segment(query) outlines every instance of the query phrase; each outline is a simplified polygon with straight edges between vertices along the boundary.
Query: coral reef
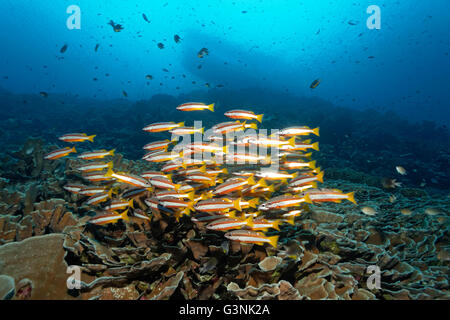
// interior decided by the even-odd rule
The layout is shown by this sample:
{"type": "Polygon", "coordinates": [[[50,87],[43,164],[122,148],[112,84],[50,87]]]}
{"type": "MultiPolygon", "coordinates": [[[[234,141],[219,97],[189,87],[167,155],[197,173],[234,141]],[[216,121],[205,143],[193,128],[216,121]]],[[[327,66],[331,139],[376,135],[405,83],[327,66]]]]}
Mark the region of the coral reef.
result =
{"type": "MultiPolygon", "coordinates": [[[[107,226],[92,228],[84,223],[97,213],[83,203],[83,198],[65,192],[64,185],[80,178],[76,169],[82,162],[69,158],[56,162],[42,161],[43,155],[56,147],[44,144],[68,129],[83,128],[98,133],[101,145],[120,148],[125,154],[117,154],[111,159],[118,171],[139,172],[153,169],[148,163],[136,160],[136,150],[148,141],[144,134],[135,134],[135,129],[166,112],[165,106],[176,104],[185,97],[155,96],[152,100],[125,106],[117,104],[103,117],[91,116],[90,109],[82,110],[72,117],[72,112],[43,105],[41,111],[54,119],[55,127],[43,129],[48,119],[24,106],[16,112],[31,114],[28,134],[39,138],[14,137],[8,129],[26,125],[22,120],[2,122],[6,128],[1,137],[7,151],[1,154],[0,169],[0,295],[5,299],[197,299],[305,299],[389,300],[394,299],[449,299],[449,216],[448,135],[444,129],[422,124],[409,124],[394,116],[390,117],[376,112],[361,113],[340,109],[329,112],[331,107],[319,101],[307,101],[308,108],[299,111],[299,100],[286,100],[286,110],[275,114],[266,125],[286,126],[294,117],[321,127],[321,152],[316,158],[326,169],[324,187],[355,190],[359,207],[349,204],[314,204],[291,225],[281,225],[279,249],[229,242],[184,217],[176,224],[163,213],[155,213],[150,221],[130,216],[130,223],[119,222],[114,228],[107,226]],[[67,291],[67,265],[81,266],[81,288],[67,291]],[[380,289],[368,288],[369,266],[378,266],[380,270],[380,289]],[[382,186],[381,177],[397,178],[404,186],[388,189],[382,186]],[[403,177],[394,176],[393,169],[398,163],[415,173],[403,177]],[[376,208],[376,215],[369,216],[360,211],[364,205],[376,208]],[[130,108],[134,108],[130,122],[122,126],[123,114],[130,114],[130,108]],[[393,130],[388,136],[379,137],[387,126],[393,130]],[[369,127],[364,124],[369,116],[373,120],[369,127]],[[120,128],[112,136],[110,127],[120,128]]],[[[230,92],[223,93],[211,91],[207,97],[198,93],[198,99],[220,101],[228,105],[240,105],[230,92]]],[[[263,110],[265,105],[277,103],[277,97],[270,98],[259,92],[261,98],[254,108],[256,112],[263,110]]],[[[148,212],[144,194],[134,197],[136,210],[148,212]]],[[[179,114],[169,111],[166,116],[178,122],[183,120],[179,114]]],[[[207,115],[205,125],[215,123],[214,115],[207,115]]]]}

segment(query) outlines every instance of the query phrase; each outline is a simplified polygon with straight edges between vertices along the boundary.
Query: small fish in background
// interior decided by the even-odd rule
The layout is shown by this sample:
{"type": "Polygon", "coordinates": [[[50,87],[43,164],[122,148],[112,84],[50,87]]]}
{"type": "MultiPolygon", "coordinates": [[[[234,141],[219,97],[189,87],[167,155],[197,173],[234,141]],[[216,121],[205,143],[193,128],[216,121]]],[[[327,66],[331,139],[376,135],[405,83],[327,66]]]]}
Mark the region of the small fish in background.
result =
{"type": "Polygon", "coordinates": [[[373,207],[365,206],[361,208],[361,212],[365,214],[365,215],[372,216],[376,215],[377,213],[377,212],[373,207]]]}
{"type": "Polygon", "coordinates": [[[382,186],[387,189],[393,189],[397,187],[401,187],[401,182],[397,182],[396,179],[386,178],[382,178],[381,181],[382,186]]]}
{"type": "Polygon", "coordinates": [[[349,20],[347,23],[350,25],[354,26],[358,24],[359,22],[355,20],[349,20]]]}
{"type": "Polygon", "coordinates": [[[313,81],[310,86],[311,89],[314,89],[320,84],[321,80],[322,79],[317,79],[313,81]]]}
{"type": "Polygon", "coordinates": [[[121,24],[116,24],[112,21],[114,20],[109,20],[111,21],[107,24],[110,25],[113,27],[114,32],[119,32],[124,29],[121,24]]]}
{"type": "Polygon", "coordinates": [[[405,168],[401,166],[397,166],[395,167],[397,172],[402,175],[407,175],[407,172],[405,168]]]}
{"type": "Polygon", "coordinates": [[[97,43],[94,49],[95,51],[96,52],[97,52],[100,45],[100,44],[97,43]]]}
{"type": "Polygon", "coordinates": [[[400,212],[402,215],[409,216],[413,213],[411,209],[407,208],[404,208],[400,209],[400,212]]]}
{"type": "Polygon", "coordinates": [[[68,47],[67,43],[66,45],[65,43],[62,48],[61,46],[60,53],[62,53],[66,52],[66,51],[68,47]]]}
{"type": "Polygon", "coordinates": [[[157,44],[158,48],[160,49],[164,49],[164,47],[165,47],[163,43],[161,43],[161,42],[157,44]]]}
{"type": "Polygon", "coordinates": [[[209,50],[207,48],[203,48],[198,52],[197,56],[198,58],[202,58],[206,55],[209,55],[209,50]]]}
{"type": "Polygon", "coordinates": [[[391,196],[390,194],[389,200],[392,204],[393,203],[397,200],[397,197],[396,196],[392,194],[391,196]]]}
{"type": "Polygon", "coordinates": [[[144,20],[148,23],[150,23],[150,21],[147,17],[145,13],[142,13],[142,16],[144,20]]]}
{"type": "Polygon", "coordinates": [[[127,92],[123,90],[122,92],[123,96],[128,97],[128,96],[127,92]]]}
{"type": "Polygon", "coordinates": [[[147,75],[146,74],[145,79],[150,80],[154,79],[153,78],[153,76],[151,75],[147,75]]]}
{"type": "Polygon", "coordinates": [[[40,94],[42,97],[47,98],[48,97],[48,93],[43,91],[41,91],[40,94]]]}
{"type": "Polygon", "coordinates": [[[430,216],[434,216],[439,214],[443,212],[440,209],[436,208],[429,207],[427,208],[426,208],[424,212],[428,215],[430,216]]]}
{"type": "Polygon", "coordinates": [[[174,41],[177,43],[179,43],[181,40],[180,36],[176,34],[174,36],[174,41]]]}

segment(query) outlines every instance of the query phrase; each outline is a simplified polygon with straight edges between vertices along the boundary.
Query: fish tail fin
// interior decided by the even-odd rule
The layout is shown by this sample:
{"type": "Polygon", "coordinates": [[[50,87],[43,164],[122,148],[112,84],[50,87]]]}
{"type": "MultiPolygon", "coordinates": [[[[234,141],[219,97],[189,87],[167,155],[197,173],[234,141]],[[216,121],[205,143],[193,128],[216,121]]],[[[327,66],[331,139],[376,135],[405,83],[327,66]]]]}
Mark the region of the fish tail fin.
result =
{"type": "Polygon", "coordinates": [[[251,199],[247,202],[249,202],[249,206],[253,208],[256,208],[259,203],[259,198],[254,198],[252,199],[251,199]]]}
{"type": "Polygon", "coordinates": [[[112,167],[109,167],[106,173],[105,172],[105,177],[112,177],[112,176],[114,173],[112,169],[112,167]]]}
{"type": "Polygon", "coordinates": [[[268,186],[265,180],[263,178],[259,180],[258,185],[261,187],[266,187],[268,186]]]}
{"type": "Polygon", "coordinates": [[[108,152],[110,156],[114,156],[115,150],[116,149],[113,149],[108,152]]]}
{"type": "Polygon", "coordinates": [[[214,111],[214,103],[208,105],[208,110],[212,111],[213,113],[214,111]]]}
{"type": "Polygon", "coordinates": [[[233,204],[234,208],[236,208],[236,210],[241,211],[242,211],[242,209],[240,205],[240,200],[241,200],[240,198],[235,200],[234,199],[233,204]]]}
{"type": "Polygon", "coordinates": [[[250,227],[251,228],[253,228],[254,227],[253,218],[251,215],[249,218],[245,219],[246,225],[250,227]]]}
{"type": "Polygon", "coordinates": [[[133,199],[129,200],[128,203],[129,207],[134,208],[134,204],[133,199]]]}
{"type": "Polygon", "coordinates": [[[179,128],[180,127],[183,127],[185,124],[184,120],[183,122],[178,123],[179,128]]]}
{"type": "Polygon", "coordinates": [[[255,123],[253,123],[249,125],[249,128],[257,130],[255,129],[258,129],[257,124],[255,123]]]}
{"type": "Polygon", "coordinates": [[[319,133],[319,127],[317,127],[312,130],[313,132],[313,134],[317,135],[315,136],[320,136],[319,133]]]}
{"type": "Polygon", "coordinates": [[[265,114],[261,114],[256,116],[257,121],[261,123],[262,121],[263,115],[265,114]]]}
{"type": "Polygon", "coordinates": [[[235,211],[231,211],[227,213],[229,214],[228,215],[229,217],[235,219],[233,218],[237,218],[236,217],[235,211]]]}
{"type": "Polygon", "coordinates": [[[311,148],[317,151],[319,151],[319,142],[314,142],[316,143],[313,143],[311,147],[313,147],[311,148]]]}
{"type": "Polygon", "coordinates": [[[291,138],[288,140],[288,145],[293,146],[291,147],[295,147],[295,136],[291,138]]]}
{"type": "Polygon", "coordinates": [[[182,185],[180,184],[174,184],[174,187],[177,192],[182,185]]]}
{"type": "Polygon", "coordinates": [[[92,136],[88,136],[88,140],[91,142],[93,142],[95,137],[97,136],[95,135],[90,135],[92,136]]]}
{"type": "Polygon", "coordinates": [[[113,168],[113,161],[108,162],[107,165],[106,163],[107,167],[108,170],[113,168]]]}
{"type": "Polygon", "coordinates": [[[318,185],[317,186],[317,181],[316,183],[315,181],[311,183],[312,188],[316,189],[318,185]]]}
{"type": "Polygon", "coordinates": [[[168,180],[172,181],[172,174],[168,174],[166,175],[165,175],[168,180]]]}
{"type": "Polygon", "coordinates": [[[225,167],[222,171],[223,174],[228,174],[228,169],[226,168],[225,167]]]}
{"type": "Polygon", "coordinates": [[[285,218],[285,222],[290,223],[288,224],[294,225],[295,224],[294,219],[294,217],[290,217],[286,219],[285,218]]]}
{"type": "Polygon", "coordinates": [[[275,249],[277,246],[279,236],[274,236],[266,238],[269,240],[269,244],[273,246],[275,249]]]}
{"type": "Polygon", "coordinates": [[[284,184],[286,184],[287,186],[288,182],[287,179],[281,179],[281,183],[284,184]]]}
{"type": "Polygon", "coordinates": [[[311,160],[308,164],[308,167],[312,169],[315,169],[316,167],[316,160],[312,161],[311,160]]]}
{"type": "Polygon", "coordinates": [[[254,176],[250,176],[247,180],[247,184],[250,185],[255,185],[256,183],[253,177],[254,176]]]}
{"type": "Polygon", "coordinates": [[[306,203],[310,203],[311,205],[312,201],[309,195],[307,193],[304,197],[304,199],[306,203]]]}
{"type": "Polygon", "coordinates": [[[222,151],[225,155],[228,151],[228,146],[224,146],[222,149],[222,151]]]}
{"type": "Polygon", "coordinates": [[[323,181],[324,171],[321,171],[317,176],[317,180],[322,183],[323,183],[323,181]]]}
{"type": "Polygon", "coordinates": [[[279,220],[275,220],[277,221],[272,222],[272,228],[276,229],[276,230],[280,231],[280,227],[279,226],[281,221],[279,220]]]}
{"type": "Polygon", "coordinates": [[[268,191],[272,193],[276,190],[275,189],[273,185],[271,185],[267,188],[270,189],[268,191]]]}
{"type": "Polygon", "coordinates": [[[184,210],[188,210],[189,212],[191,211],[195,211],[194,206],[194,202],[193,200],[189,202],[188,205],[188,207],[184,210]]]}
{"type": "Polygon", "coordinates": [[[198,170],[203,173],[207,172],[206,171],[206,165],[202,165],[204,166],[201,166],[198,170]]]}
{"type": "Polygon", "coordinates": [[[200,133],[203,134],[204,134],[204,128],[203,126],[200,130],[200,133]]]}
{"type": "Polygon", "coordinates": [[[126,221],[130,220],[129,219],[128,213],[129,209],[127,209],[122,213],[121,214],[121,218],[126,221]]]}
{"type": "Polygon", "coordinates": [[[71,148],[71,150],[74,154],[75,153],[77,152],[75,148],[75,146],[71,148]]]}
{"type": "Polygon", "coordinates": [[[311,158],[312,154],[310,151],[309,153],[303,154],[304,157],[311,158]]]}
{"type": "Polygon", "coordinates": [[[351,192],[347,194],[346,195],[348,200],[355,204],[357,204],[357,202],[355,200],[354,195],[355,197],[355,192],[351,192]]]}
{"type": "Polygon", "coordinates": [[[195,197],[195,191],[193,191],[189,193],[188,192],[187,196],[189,200],[194,201],[195,197]]]}
{"type": "Polygon", "coordinates": [[[297,177],[299,173],[297,170],[294,174],[293,172],[291,179],[292,177],[292,179],[297,177]]]}

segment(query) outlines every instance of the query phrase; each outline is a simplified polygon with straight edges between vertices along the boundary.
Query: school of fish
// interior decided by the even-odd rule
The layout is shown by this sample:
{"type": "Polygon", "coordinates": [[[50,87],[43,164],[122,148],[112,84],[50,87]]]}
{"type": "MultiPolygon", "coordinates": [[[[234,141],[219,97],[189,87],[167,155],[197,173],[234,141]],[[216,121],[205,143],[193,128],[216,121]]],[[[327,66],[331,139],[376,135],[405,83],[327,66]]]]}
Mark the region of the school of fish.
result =
{"type": "MultiPolygon", "coordinates": [[[[319,137],[319,129],[302,126],[288,127],[268,136],[255,133],[264,116],[248,110],[230,110],[223,114],[233,120],[214,125],[200,141],[188,139],[192,135],[205,133],[204,128],[187,127],[184,123],[164,122],[148,124],[143,130],[150,133],[166,132],[172,135],[171,139],[150,142],[143,147],[146,152],[142,159],[158,166],[159,170],[145,171],[138,175],[114,170],[112,161],[104,160],[113,157],[115,150],[97,150],[81,153],[76,156],[84,162],[77,169],[87,184],[69,183],[63,187],[69,192],[86,198],[85,204],[103,212],[87,222],[94,225],[104,225],[129,220],[129,216],[149,220],[154,212],[162,213],[179,221],[186,216],[196,223],[205,224],[207,229],[224,233],[224,237],[229,240],[260,245],[268,244],[277,247],[278,236],[265,234],[270,230],[273,235],[285,223],[294,224],[294,220],[305,211],[310,203],[351,201],[356,204],[353,192],[345,193],[339,190],[318,188],[318,184],[323,182],[324,172],[311,159],[312,151],[319,151],[319,144],[308,136],[319,137]],[[148,211],[134,209],[135,198],[143,198],[148,211]],[[181,143],[178,137],[184,137],[181,143]]],[[[198,111],[203,112],[214,112],[214,104],[190,102],[178,105],[177,110],[184,112],[198,111]]],[[[95,136],[82,133],[71,133],[58,137],[62,142],[72,143],[93,142],[95,136]]],[[[51,151],[44,159],[55,160],[77,152],[74,146],[51,151]]]]}

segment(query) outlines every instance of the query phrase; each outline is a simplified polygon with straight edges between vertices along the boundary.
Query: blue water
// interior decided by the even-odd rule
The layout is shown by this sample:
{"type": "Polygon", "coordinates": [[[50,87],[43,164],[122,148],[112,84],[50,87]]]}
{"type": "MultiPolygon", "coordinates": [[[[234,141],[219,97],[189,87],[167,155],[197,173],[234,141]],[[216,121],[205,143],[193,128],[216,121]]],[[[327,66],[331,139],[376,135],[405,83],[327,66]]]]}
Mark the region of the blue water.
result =
{"type": "Polygon", "coordinates": [[[60,0],[2,0],[0,15],[0,39],[2,47],[0,58],[0,87],[11,92],[21,94],[38,93],[78,95],[85,98],[106,99],[123,99],[126,90],[128,100],[133,101],[150,98],[157,93],[176,95],[197,90],[207,91],[218,85],[235,90],[255,87],[284,92],[302,97],[318,97],[336,105],[360,109],[392,110],[408,120],[434,120],[441,124],[450,124],[450,62],[449,58],[450,34],[447,13],[450,9],[450,2],[446,0],[421,1],[413,0],[387,1],[238,1],[178,1],[60,0]],[[77,5],[81,11],[81,29],[68,30],[66,22],[70,15],[65,11],[69,5],[77,5]],[[381,10],[381,29],[368,29],[366,22],[370,15],[366,12],[368,5],[377,5],[381,10]],[[112,20],[125,28],[120,32],[115,32],[107,23],[112,20]],[[210,54],[201,59],[196,56],[202,47],[208,48],[210,54]],[[314,90],[308,88],[312,81],[319,78],[322,83],[314,90]],[[174,41],[175,33],[181,37],[179,44],[174,41]],[[63,54],[59,51],[66,43],[68,48],[63,54]],[[145,79],[146,74],[153,75],[152,81],[145,79]],[[157,47],[160,42],[164,44],[164,50],[157,47]],[[150,22],[143,19],[144,13],[150,22]],[[98,51],[93,50],[98,43],[98,51]]]}

